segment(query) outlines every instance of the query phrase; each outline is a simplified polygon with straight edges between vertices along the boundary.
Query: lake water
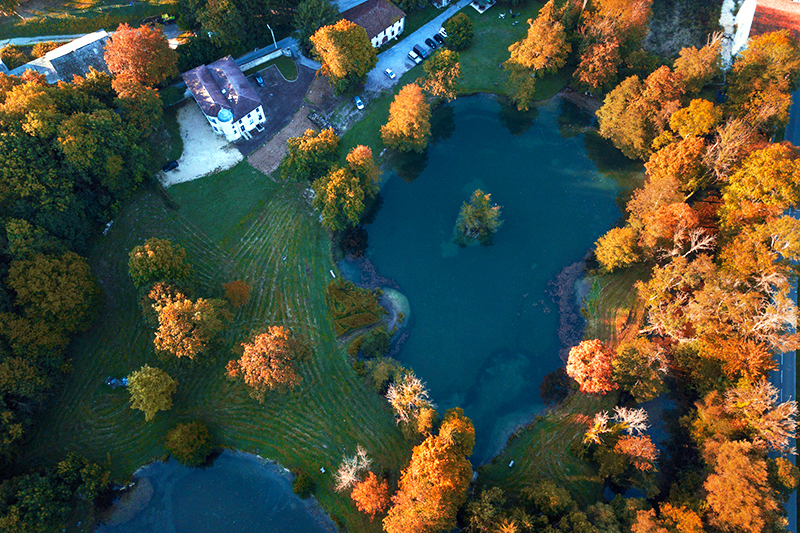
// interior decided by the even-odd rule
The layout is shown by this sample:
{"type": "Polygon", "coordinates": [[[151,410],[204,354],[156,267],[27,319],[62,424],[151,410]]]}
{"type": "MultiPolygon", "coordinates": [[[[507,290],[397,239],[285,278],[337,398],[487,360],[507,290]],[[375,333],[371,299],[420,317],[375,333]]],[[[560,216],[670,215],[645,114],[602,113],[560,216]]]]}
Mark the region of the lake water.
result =
{"type": "Polygon", "coordinates": [[[139,480],[141,496],[134,499],[133,509],[119,509],[116,515],[116,525],[102,525],[95,533],[221,533],[328,533],[336,530],[330,518],[309,500],[302,500],[292,493],[290,477],[279,467],[248,454],[224,452],[208,468],[187,468],[174,460],[154,463],[142,468],[136,475],[139,480]]]}
{"type": "Polygon", "coordinates": [[[514,427],[528,423],[543,407],[538,390],[543,377],[564,363],[558,358],[558,312],[548,293],[548,284],[564,267],[583,258],[596,240],[622,216],[615,202],[620,190],[615,179],[595,165],[612,167],[620,161],[614,149],[583,132],[592,119],[563,102],[549,101],[527,114],[517,114],[488,95],[456,99],[435,121],[441,137],[425,156],[400,163],[400,173],[387,178],[381,192],[385,202],[368,229],[370,246],[367,255],[381,276],[394,280],[410,303],[409,335],[396,357],[426,382],[440,411],[460,405],[475,423],[477,441],[472,463],[481,464],[501,450],[514,427]],[[461,206],[477,188],[486,192],[501,206],[504,224],[495,235],[493,246],[460,248],[452,242],[453,228],[461,206]]]}

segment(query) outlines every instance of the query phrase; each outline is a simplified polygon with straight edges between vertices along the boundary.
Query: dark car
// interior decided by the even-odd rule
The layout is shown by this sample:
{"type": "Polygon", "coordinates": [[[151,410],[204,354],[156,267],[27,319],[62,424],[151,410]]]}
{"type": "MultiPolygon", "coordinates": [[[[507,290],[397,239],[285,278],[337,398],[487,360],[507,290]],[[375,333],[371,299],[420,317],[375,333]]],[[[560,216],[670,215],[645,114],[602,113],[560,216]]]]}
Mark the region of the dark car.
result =
{"type": "Polygon", "coordinates": [[[413,49],[416,53],[418,55],[422,58],[426,58],[428,54],[418,45],[413,45],[413,49]]]}
{"type": "Polygon", "coordinates": [[[432,49],[435,49],[437,46],[436,42],[429,38],[425,40],[425,44],[432,49]]]}
{"type": "Polygon", "coordinates": [[[175,169],[179,166],[178,161],[174,160],[170,161],[163,166],[163,170],[164,172],[168,172],[175,169]]]}
{"type": "Polygon", "coordinates": [[[256,73],[254,77],[255,80],[259,87],[263,87],[265,84],[263,79],[260,73],[256,73]]]}
{"type": "Polygon", "coordinates": [[[439,33],[435,33],[437,34],[433,35],[433,39],[440,45],[443,45],[444,43],[444,38],[439,33]]]}

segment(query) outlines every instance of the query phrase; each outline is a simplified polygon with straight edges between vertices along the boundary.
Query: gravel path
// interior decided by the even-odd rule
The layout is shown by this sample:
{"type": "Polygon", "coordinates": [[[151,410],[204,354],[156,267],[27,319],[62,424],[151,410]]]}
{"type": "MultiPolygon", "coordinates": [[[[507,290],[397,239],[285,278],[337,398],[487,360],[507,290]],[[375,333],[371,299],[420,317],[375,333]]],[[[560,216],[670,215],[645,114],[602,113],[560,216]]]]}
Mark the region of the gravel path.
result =
{"type": "Polygon", "coordinates": [[[248,157],[248,162],[254,167],[268,175],[277,169],[284,157],[287,151],[287,140],[290,138],[300,136],[308,129],[318,130],[307,117],[308,111],[305,106],[302,106],[295,114],[291,122],[287,125],[267,142],[248,157]]]}
{"type": "Polygon", "coordinates": [[[237,164],[243,157],[237,149],[222,136],[215,135],[203,114],[193,99],[188,99],[178,111],[178,119],[184,146],[182,155],[178,161],[180,166],[171,172],[161,172],[160,179],[164,186],[168,187],[174,184],[193,180],[211,173],[227,169],[237,164]]]}

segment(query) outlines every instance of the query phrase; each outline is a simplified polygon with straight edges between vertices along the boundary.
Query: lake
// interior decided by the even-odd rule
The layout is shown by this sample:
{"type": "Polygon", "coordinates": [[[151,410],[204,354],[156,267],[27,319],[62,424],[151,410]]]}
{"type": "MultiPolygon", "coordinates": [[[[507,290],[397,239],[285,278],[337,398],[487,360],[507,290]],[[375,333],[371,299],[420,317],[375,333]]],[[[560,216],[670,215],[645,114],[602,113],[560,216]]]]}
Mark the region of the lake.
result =
{"type": "Polygon", "coordinates": [[[110,524],[100,526],[95,533],[139,533],[148,532],[171,533],[318,533],[337,531],[329,517],[310,500],[302,500],[292,492],[291,477],[278,466],[252,455],[225,451],[208,468],[188,468],[174,460],[153,463],[142,468],[136,474],[138,495],[128,502],[127,508],[116,509],[110,524]]]}
{"type": "Polygon", "coordinates": [[[491,95],[460,98],[434,114],[434,137],[439,137],[423,156],[396,160],[397,171],[388,176],[382,187],[383,205],[368,228],[369,240],[367,256],[381,276],[392,279],[411,303],[407,337],[396,357],[426,382],[440,411],[460,405],[475,424],[477,441],[472,463],[482,464],[501,450],[513,428],[527,424],[544,406],[538,392],[543,377],[563,364],[559,357],[558,312],[548,293],[548,284],[566,266],[583,258],[596,240],[619,220],[622,213],[615,202],[620,190],[614,171],[639,173],[641,166],[628,163],[614,148],[585,131],[593,119],[570,104],[553,99],[524,114],[502,105],[491,95]],[[453,228],[461,206],[477,188],[489,194],[501,207],[504,224],[496,234],[493,246],[460,248],[453,243],[453,228]]]}

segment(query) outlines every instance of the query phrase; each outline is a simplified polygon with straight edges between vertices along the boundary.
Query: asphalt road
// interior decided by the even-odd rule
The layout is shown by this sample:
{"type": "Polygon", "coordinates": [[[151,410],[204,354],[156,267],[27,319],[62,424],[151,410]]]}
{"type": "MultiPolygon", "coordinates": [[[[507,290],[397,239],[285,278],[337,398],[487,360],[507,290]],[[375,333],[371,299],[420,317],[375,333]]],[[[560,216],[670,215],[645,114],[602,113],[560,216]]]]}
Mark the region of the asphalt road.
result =
{"type": "MultiPolygon", "coordinates": [[[[796,399],[796,352],[792,351],[779,355],[779,369],[773,373],[771,381],[780,391],[780,402],[796,399]]],[[[793,95],[788,124],[785,133],[785,139],[796,146],[800,146],[800,89],[793,95]]],[[[787,530],[793,533],[797,533],[797,491],[794,491],[786,505],[789,523],[787,530]]],[[[790,296],[796,303],[797,299],[797,285],[795,285],[790,296]]],[[[793,454],[790,459],[792,463],[796,465],[796,458],[793,454]]],[[[792,213],[796,218],[800,216],[800,212],[796,210],[792,213]]],[[[797,446],[795,441],[791,446],[797,446]]]]}

